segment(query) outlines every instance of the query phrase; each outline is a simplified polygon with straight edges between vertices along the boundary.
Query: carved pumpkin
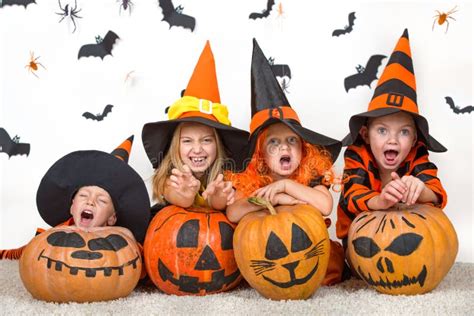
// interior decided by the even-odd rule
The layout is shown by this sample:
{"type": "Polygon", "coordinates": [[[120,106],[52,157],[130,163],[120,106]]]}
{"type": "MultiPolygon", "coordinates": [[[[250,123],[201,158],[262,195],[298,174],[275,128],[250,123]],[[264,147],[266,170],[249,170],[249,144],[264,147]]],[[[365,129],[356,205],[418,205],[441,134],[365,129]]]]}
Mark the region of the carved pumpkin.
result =
{"type": "Polygon", "coordinates": [[[276,211],[268,204],[271,214],[265,211],[252,212],[243,217],[237,226],[234,236],[234,248],[237,264],[243,276],[252,287],[265,297],[277,300],[288,299],[305,299],[310,297],[319,287],[324,279],[328,264],[330,251],[330,245],[328,233],[323,217],[317,209],[309,205],[277,206],[276,211]]]}
{"type": "Polygon", "coordinates": [[[221,212],[205,208],[192,207],[187,209],[171,205],[162,209],[153,219],[148,228],[144,245],[144,260],[147,272],[150,278],[159,289],[168,294],[185,295],[204,295],[226,291],[236,286],[241,281],[241,276],[235,261],[232,240],[234,229],[234,225],[230,223],[225,215],[221,212]]]}
{"type": "Polygon", "coordinates": [[[400,204],[388,210],[365,212],[356,217],[351,226],[348,235],[348,252],[351,263],[354,269],[366,283],[383,293],[390,294],[403,294],[408,295],[425,293],[435,288],[449,271],[455,260],[458,249],[458,242],[456,233],[452,224],[442,210],[428,205],[416,205],[408,206],[400,204]]]}
{"type": "Polygon", "coordinates": [[[58,302],[86,302],[110,300],[129,295],[138,283],[142,266],[140,251],[131,233],[127,229],[120,227],[101,227],[87,232],[71,226],[63,226],[49,229],[33,238],[25,248],[19,263],[19,272],[24,285],[34,298],[47,301],[58,302]]]}

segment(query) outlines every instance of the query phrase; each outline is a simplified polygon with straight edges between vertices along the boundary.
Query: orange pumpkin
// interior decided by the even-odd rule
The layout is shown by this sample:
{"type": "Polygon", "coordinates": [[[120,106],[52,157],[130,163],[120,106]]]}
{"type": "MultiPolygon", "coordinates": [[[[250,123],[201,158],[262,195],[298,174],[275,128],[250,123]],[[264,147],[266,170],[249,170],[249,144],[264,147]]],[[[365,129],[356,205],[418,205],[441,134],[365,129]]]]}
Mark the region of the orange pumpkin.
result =
{"type": "Polygon", "coordinates": [[[348,252],[351,263],[354,269],[366,283],[383,293],[390,294],[403,294],[408,295],[425,293],[435,288],[442,280],[454,263],[458,249],[458,242],[456,233],[452,224],[442,210],[428,205],[416,205],[408,206],[400,204],[392,208],[382,211],[365,212],[358,215],[353,222],[348,233],[348,252]]]}
{"type": "Polygon", "coordinates": [[[20,259],[19,270],[21,279],[25,287],[34,298],[47,301],[58,302],[87,302],[111,300],[129,295],[138,283],[142,266],[140,251],[130,231],[121,227],[100,227],[87,232],[71,226],[62,226],[49,229],[33,238],[26,247],[20,259]]]}
{"type": "Polygon", "coordinates": [[[261,211],[249,213],[238,223],[234,236],[234,248],[237,264],[242,274],[249,284],[263,296],[274,300],[299,299],[305,299],[310,297],[320,286],[325,276],[329,260],[330,246],[328,232],[323,218],[317,209],[309,205],[277,206],[275,211],[271,205],[267,204],[271,212],[261,211]]]}
{"type": "Polygon", "coordinates": [[[144,260],[147,272],[150,278],[159,289],[168,294],[183,295],[204,295],[226,291],[236,286],[241,280],[241,276],[235,261],[232,240],[234,229],[234,225],[230,223],[225,215],[221,212],[205,208],[193,207],[186,209],[177,206],[171,205],[162,209],[153,219],[148,228],[144,244],[144,260]]]}

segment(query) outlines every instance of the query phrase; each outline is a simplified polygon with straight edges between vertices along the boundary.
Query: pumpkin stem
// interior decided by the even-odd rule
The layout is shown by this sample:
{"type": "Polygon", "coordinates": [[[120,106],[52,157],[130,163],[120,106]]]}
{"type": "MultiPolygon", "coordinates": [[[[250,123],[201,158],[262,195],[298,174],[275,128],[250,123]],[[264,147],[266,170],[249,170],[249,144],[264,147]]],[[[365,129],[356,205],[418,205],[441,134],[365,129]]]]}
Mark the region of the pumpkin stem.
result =
{"type": "Polygon", "coordinates": [[[276,215],[277,213],[275,209],[268,200],[258,197],[250,197],[247,199],[249,203],[260,206],[262,206],[269,210],[271,214],[272,215],[276,215]]]}

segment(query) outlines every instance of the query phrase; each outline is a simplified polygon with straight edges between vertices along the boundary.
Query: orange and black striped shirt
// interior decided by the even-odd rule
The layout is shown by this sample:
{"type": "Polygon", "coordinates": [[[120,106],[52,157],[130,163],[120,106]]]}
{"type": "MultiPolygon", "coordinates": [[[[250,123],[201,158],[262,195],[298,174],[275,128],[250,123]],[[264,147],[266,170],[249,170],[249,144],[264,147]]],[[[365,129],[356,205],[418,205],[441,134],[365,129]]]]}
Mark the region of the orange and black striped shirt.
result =
{"type": "MultiPolygon", "coordinates": [[[[382,185],[377,165],[369,146],[364,143],[359,137],[353,145],[348,146],[344,154],[344,173],[348,179],[341,192],[340,198],[337,210],[336,233],[338,238],[346,239],[351,224],[355,217],[362,212],[369,211],[367,203],[370,199],[380,194],[382,190],[382,185]]],[[[447,195],[437,175],[437,166],[428,160],[428,152],[426,146],[423,142],[419,141],[408,154],[404,162],[400,164],[397,172],[400,177],[407,175],[411,175],[423,181],[427,187],[433,191],[439,198],[439,207],[444,208],[447,202],[447,195]]]]}

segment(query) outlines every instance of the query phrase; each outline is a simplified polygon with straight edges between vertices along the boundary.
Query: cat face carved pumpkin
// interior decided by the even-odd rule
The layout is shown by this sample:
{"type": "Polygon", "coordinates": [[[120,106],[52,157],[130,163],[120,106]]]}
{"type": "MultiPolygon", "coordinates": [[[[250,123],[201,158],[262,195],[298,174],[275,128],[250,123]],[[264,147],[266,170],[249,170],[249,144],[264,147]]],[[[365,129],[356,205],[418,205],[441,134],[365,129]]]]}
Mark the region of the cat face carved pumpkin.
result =
{"type": "Polygon", "coordinates": [[[241,272],[250,285],[265,297],[273,299],[304,299],[310,297],[320,285],[325,275],[329,258],[329,238],[325,223],[318,210],[308,205],[300,205],[296,206],[276,206],[277,213],[273,215],[266,212],[253,212],[248,214],[239,222],[234,235],[234,249],[237,263],[241,272]]]}
{"type": "Polygon", "coordinates": [[[25,249],[20,260],[20,275],[26,289],[37,299],[56,302],[88,302],[109,300],[127,296],[135,287],[140,277],[142,265],[140,251],[131,233],[127,229],[120,227],[99,227],[87,232],[74,227],[55,227],[44,232],[32,239],[25,249]]]}
{"type": "Polygon", "coordinates": [[[235,226],[229,222],[225,215],[221,212],[203,208],[191,208],[185,209],[172,205],[162,209],[153,219],[148,229],[144,245],[145,263],[148,274],[156,286],[165,293],[179,295],[203,295],[225,291],[235,287],[241,280],[240,273],[235,262],[232,241],[235,226]]]}
{"type": "Polygon", "coordinates": [[[383,211],[373,211],[360,214],[353,222],[349,231],[348,240],[348,252],[351,263],[354,269],[365,282],[379,291],[388,294],[420,294],[430,291],[438,285],[450,269],[456,257],[458,246],[457,236],[451,223],[442,210],[426,205],[405,206],[401,204],[390,209],[383,211]]]}

